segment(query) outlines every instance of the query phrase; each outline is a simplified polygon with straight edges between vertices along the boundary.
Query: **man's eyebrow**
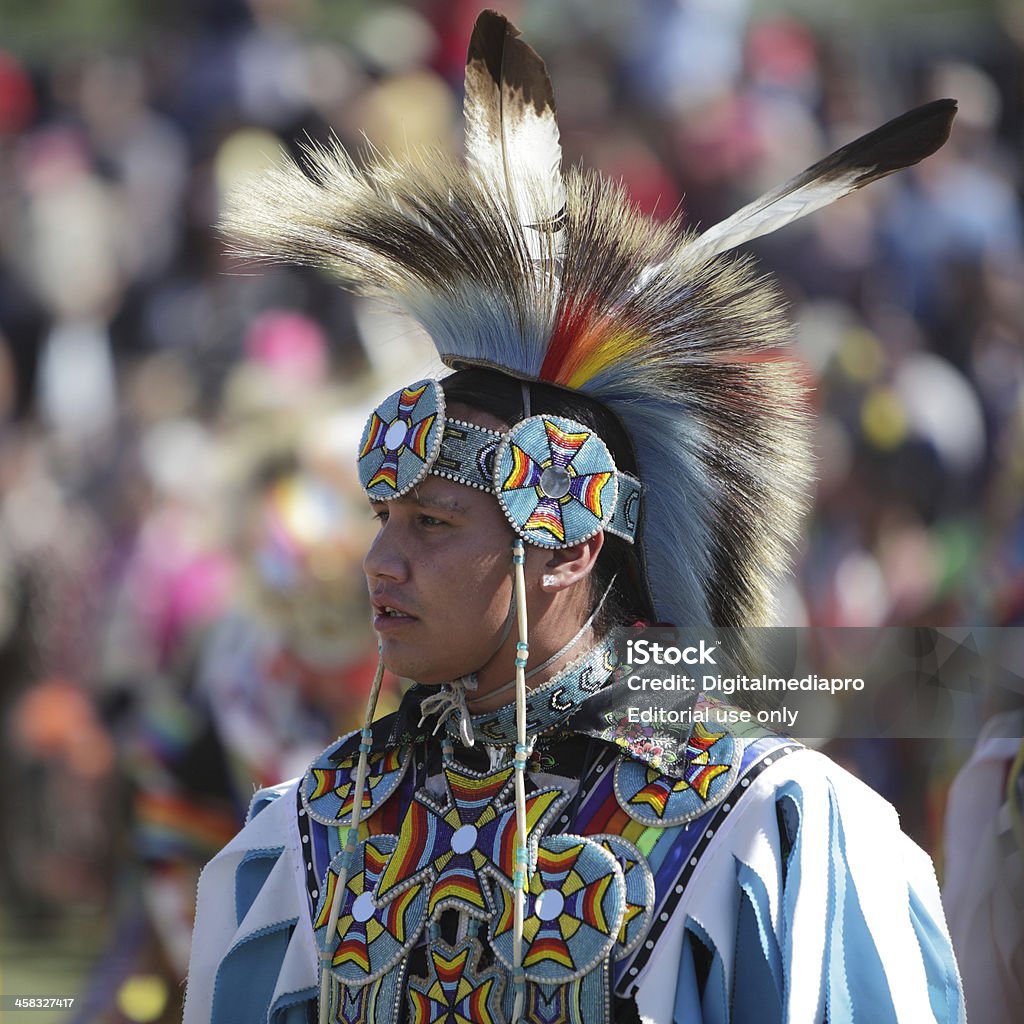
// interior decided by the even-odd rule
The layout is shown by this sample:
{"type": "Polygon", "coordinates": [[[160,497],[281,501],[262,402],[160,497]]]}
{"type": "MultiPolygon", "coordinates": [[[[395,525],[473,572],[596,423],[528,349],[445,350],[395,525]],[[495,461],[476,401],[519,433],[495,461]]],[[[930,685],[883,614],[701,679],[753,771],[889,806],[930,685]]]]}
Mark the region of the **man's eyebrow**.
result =
{"type": "Polygon", "coordinates": [[[424,496],[413,490],[408,496],[414,504],[421,508],[452,513],[465,513],[465,508],[456,498],[433,498],[424,496]]]}
{"type": "MultiPolygon", "coordinates": [[[[450,513],[465,513],[467,508],[455,498],[433,498],[422,495],[414,488],[412,491],[395,500],[412,504],[419,508],[450,513]]],[[[371,498],[370,502],[372,509],[389,503],[371,498]]]]}

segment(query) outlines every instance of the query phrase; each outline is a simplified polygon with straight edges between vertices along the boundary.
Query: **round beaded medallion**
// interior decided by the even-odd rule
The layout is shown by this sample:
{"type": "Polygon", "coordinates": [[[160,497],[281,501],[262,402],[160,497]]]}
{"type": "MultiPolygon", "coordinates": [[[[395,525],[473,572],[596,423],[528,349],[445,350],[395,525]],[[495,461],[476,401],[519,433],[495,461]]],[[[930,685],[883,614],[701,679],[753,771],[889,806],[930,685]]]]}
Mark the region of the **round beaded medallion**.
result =
{"type": "Polygon", "coordinates": [[[569,547],[587,540],[607,524],[616,505],[618,483],[614,461],[606,446],[594,432],[576,421],[554,415],[537,415],[524,420],[515,426],[499,447],[494,460],[494,488],[503,510],[516,531],[526,540],[539,546],[551,548],[569,547]]]}
{"type": "Polygon", "coordinates": [[[421,380],[395,393],[384,400],[371,415],[364,429],[359,446],[358,467],[361,484],[372,500],[389,500],[401,496],[426,477],[440,450],[444,429],[444,395],[436,381],[421,380]]]}

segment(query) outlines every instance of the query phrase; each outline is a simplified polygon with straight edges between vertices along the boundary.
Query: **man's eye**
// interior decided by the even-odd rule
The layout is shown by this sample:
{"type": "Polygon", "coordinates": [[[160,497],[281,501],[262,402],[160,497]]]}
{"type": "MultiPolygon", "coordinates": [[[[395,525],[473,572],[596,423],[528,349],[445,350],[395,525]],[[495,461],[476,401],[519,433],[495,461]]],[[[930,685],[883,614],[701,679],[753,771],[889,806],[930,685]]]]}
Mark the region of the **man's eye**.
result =
{"type": "Polygon", "coordinates": [[[371,516],[381,525],[387,522],[389,514],[387,508],[371,509],[371,516]]]}
{"type": "Polygon", "coordinates": [[[444,521],[434,517],[426,515],[421,515],[419,518],[421,525],[431,527],[448,525],[444,521]]]}

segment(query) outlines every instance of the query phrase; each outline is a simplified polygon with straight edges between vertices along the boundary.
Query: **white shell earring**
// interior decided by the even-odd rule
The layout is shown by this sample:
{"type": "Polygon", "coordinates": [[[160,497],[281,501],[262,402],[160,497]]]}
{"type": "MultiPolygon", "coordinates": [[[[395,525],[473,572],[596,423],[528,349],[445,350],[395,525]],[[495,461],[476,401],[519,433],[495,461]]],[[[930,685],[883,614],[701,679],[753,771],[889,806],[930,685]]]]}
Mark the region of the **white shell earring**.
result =
{"type": "Polygon", "coordinates": [[[554,587],[556,583],[556,576],[552,574],[545,574],[542,578],[542,586],[547,587],[554,587]]]}

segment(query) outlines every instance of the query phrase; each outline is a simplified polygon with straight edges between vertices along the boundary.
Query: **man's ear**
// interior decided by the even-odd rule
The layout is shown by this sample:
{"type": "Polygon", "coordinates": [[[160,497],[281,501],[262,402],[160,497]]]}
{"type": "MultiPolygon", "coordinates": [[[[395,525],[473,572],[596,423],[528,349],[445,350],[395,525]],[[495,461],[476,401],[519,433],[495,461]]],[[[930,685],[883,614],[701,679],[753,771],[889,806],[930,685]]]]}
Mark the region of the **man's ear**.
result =
{"type": "Polygon", "coordinates": [[[545,552],[546,558],[541,579],[542,590],[553,593],[566,589],[587,577],[593,569],[604,542],[604,532],[600,531],[589,539],[571,547],[545,552]]]}

